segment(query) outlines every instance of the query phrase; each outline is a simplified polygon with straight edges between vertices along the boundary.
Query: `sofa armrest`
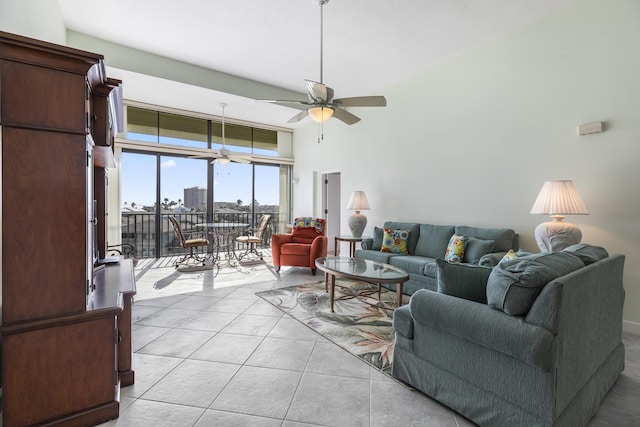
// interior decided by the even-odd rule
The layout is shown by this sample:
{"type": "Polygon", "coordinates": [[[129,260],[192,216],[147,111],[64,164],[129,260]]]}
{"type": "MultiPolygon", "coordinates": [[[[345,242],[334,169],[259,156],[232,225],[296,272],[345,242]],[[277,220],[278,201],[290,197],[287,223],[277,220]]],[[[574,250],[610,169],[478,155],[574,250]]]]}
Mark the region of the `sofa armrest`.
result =
{"type": "Polygon", "coordinates": [[[274,266],[279,267],[280,265],[280,248],[282,244],[287,243],[291,243],[293,240],[293,234],[272,234],[271,239],[272,257],[274,266]]]}
{"type": "MultiPolygon", "coordinates": [[[[550,371],[553,367],[556,354],[555,335],[543,328],[525,322],[522,318],[510,316],[486,305],[446,295],[425,290],[418,290],[412,296],[410,302],[411,315],[416,323],[438,330],[516,358],[528,364],[550,371]]],[[[420,333],[415,329],[415,339],[420,339],[420,333]]]]}
{"type": "Polygon", "coordinates": [[[372,248],[373,242],[373,238],[363,238],[363,240],[361,242],[361,248],[364,250],[368,250],[372,248]]]}
{"type": "Polygon", "coordinates": [[[309,265],[310,265],[312,269],[315,269],[315,260],[320,257],[327,257],[328,242],[328,238],[325,236],[317,236],[313,241],[311,245],[310,254],[310,261],[309,265]]]}

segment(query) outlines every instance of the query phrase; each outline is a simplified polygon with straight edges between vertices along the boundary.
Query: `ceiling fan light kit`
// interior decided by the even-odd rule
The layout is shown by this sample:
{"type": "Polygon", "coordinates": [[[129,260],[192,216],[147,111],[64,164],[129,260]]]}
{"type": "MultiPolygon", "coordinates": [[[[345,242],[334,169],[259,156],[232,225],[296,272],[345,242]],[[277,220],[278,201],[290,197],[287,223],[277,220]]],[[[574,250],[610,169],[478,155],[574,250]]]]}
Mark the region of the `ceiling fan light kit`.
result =
{"type": "Polygon", "coordinates": [[[323,123],[333,116],[348,125],[352,125],[361,119],[342,107],[382,107],[386,106],[386,100],[384,96],[370,96],[354,97],[334,99],[334,90],[323,83],[323,6],[329,2],[329,0],[314,0],[320,7],[320,82],[316,82],[311,80],[306,80],[307,84],[307,89],[308,101],[288,100],[261,100],[274,103],[292,103],[307,106],[307,109],[297,114],[287,121],[290,123],[295,123],[300,121],[309,116],[315,121],[319,123],[323,123]]]}
{"type": "Polygon", "coordinates": [[[313,120],[319,123],[324,123],[335,114],[333,108],[320,106],[321,107],[313,107],[308,110],[308,114],[313,120]]]}

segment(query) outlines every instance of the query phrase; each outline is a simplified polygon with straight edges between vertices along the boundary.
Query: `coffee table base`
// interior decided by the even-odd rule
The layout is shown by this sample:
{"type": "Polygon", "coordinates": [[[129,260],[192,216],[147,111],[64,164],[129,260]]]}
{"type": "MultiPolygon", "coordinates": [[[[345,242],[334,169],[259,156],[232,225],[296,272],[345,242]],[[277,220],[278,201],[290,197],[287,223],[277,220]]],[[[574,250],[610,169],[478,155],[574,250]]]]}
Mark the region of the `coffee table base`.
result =
{"type": "MultiPolygon", "coordinates": [[[[334,310],[334,302],[337,300],[345,300],[360,297],[364,297],[372,295],[376,293],[378,294],[378,300],[381,300],[381,283],[377,283],[360,279],[357,280],[360,282],[368,283],[376,286],[376,289],[368,290],[364,290],[356,293],[356,295],[349,295],[337,298],[335,298],[335,287],[348,288],[347,286],[336,285],[336,275],[326,272],[325,273],[325,290],[330,294],[330,309],[333,314],[334,310]]],[[[396,308],[402,306],[403,286],[403,282],[396,283],[396,308]]]]}

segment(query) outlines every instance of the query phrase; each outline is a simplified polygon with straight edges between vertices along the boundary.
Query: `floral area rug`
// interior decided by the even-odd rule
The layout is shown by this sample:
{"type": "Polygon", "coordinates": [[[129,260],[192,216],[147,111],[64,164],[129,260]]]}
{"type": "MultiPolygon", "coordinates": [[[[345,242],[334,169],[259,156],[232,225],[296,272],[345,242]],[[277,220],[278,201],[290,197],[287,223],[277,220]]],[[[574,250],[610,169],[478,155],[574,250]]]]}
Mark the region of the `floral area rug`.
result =
{"type": "MultiPolygon", "coordinates": [[[[336,344],[362,359],[386,374],[391,375],[393,356],[393,336],[392,319],[396,292],[382,288],[380,301],[376,293],[368,297],[358,297],[334,301],[334,314],[330,310],[330,300],[329,293],[325,291],[324,280],[300,285],[258,292],[256,294],[336,344]]],[[[371,289],[374,285],[337,279],[336,284],[344,287],[336,286],[335,297],[354,296],[364,290],[371,289]]]]}

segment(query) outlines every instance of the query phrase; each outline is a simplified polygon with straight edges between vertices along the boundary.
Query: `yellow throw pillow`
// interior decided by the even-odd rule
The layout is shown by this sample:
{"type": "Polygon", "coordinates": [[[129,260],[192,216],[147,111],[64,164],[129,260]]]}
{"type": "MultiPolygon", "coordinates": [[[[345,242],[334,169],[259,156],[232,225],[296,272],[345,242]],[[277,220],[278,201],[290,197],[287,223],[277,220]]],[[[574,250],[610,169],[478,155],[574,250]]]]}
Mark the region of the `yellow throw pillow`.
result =
{"type": "Polygon", "coordinates": [[[517,255],[517,251],[516,253],[513,249],[509,249],[509,250],[503,257],[500,261],[499,263],[502,263],[510,260],[515,258],[517,255]]]}
{"type": "Polygon", "coordinates": [[[385,228],[382,230],[384,231],[382,244],[381,249],[382,252],[401,253],[408,254],[407,245],[407,241],[411,230],[396,230],[385,228]]]}
{"type": "Polygon", "coordinates": [[[450,238],[450,240],[445,253],[445,260],[450,263],[460,263],[463,261],[466,243],[468,236],[459,236],[455,234],[450,238]]]}

